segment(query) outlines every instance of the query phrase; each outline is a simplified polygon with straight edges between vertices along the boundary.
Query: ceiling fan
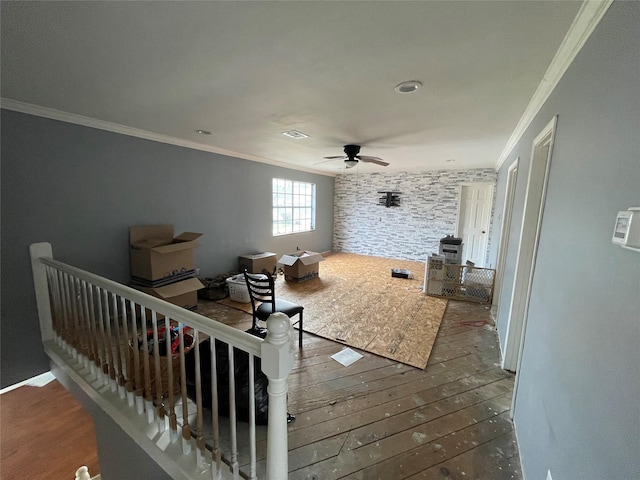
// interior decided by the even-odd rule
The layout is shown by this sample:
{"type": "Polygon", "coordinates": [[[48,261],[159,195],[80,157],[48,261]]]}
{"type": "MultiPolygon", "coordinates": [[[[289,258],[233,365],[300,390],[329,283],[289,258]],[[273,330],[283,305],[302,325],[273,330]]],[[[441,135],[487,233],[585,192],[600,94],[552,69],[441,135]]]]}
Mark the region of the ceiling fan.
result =
{"type": "Polygon", "coordinates": [[[344,151],[345,155],[337,156],[329,156],[324,158],[329,160],[338,159],[343,159],[347,169],[348,168],[352,168],[356,166],[360,160],[365,163],[374,163],[381,166],[388,166],[389,164],[381,159],[381,158],[369,156],[359,155],[360,149],[361,147],[358,145],[344,145],[344,151]]]}

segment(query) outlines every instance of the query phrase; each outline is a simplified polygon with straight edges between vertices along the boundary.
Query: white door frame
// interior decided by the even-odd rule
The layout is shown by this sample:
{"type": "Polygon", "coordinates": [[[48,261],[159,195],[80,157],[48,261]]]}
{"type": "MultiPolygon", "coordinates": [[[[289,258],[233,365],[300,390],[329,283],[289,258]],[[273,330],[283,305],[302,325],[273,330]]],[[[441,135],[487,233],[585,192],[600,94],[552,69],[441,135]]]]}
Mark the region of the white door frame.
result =
{"type": "MultiPolygon", "coordinates": [[[[476,186],[489,186],[491,189],[489,193],[490,202],[489,203],[489,212],[491,212],[493,208],[495,189],[495,185],[490,182],[464,182],[459,185],[458,190],[458,203],[456,225],[455,236],[460,238],[461,225],[460,227],[462,203],[462,193],[463,187],[476,186]]],[[[486,230],[483,267],[486,266],[487,252],[489,244],[489,235],[492,221],[491,214],[489,214],[486,230]]],[[[463,246],[463,253],[464,251],[464,244],[463,246]]]]}
{"type": "Polygon", "coordinates": [[[496,273],[495,288],[493,296],[493,305],[499,305],[499,301],[504,279],[504,271],[508,249],[509,235],[511,227],[512,214],[516,188],[518,167],[520,158],[518,156],[508,168],[506,188],[505,189],[505,199],[503,208],[500,243],[498,249],[498,258],[496,266],[496,273]]]}
{"type": "Polygon", "coordinates": [[[519,376],[519,371],[526,330],[527,317],[536,257],[543,214],[557,120],[556,115],[540,133],[533,142],[523,213],[522,223],[517,258],[516,269],[509,312],[505,345],[502,367],[507,370],[516,371],[516,376],[511,414],[513,416],[519,376]]]}

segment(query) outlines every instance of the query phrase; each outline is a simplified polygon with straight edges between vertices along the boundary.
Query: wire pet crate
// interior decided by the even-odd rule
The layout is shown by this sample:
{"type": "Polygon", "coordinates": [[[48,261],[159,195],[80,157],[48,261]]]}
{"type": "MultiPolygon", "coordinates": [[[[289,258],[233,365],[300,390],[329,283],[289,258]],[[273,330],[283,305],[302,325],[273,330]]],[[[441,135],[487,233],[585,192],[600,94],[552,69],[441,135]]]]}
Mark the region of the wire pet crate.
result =
{"type": "Polygon", "coordinates": [[[425,288],[426,295],[480,303],[491,303],[493,295],[495,279],[495,269],[475,267],[465,265],[451,264],[429,264],[429,270],[426,276],[427,281],[425,288]]]}

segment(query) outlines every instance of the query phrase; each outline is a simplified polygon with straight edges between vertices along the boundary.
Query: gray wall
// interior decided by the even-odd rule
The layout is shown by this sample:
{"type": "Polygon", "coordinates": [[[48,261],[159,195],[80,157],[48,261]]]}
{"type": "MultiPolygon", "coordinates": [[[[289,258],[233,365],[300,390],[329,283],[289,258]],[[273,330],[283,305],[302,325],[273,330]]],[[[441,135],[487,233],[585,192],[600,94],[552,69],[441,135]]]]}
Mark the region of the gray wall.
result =
{"type": "Polygon", "coordinates": [[[333,244],[334,250],[391,258],[425,261],[427,255],[438,252],[440,238],[456,233],[460,185],[464,183],[480,182],[495,184],[497,175],[494,169],[474,169],[470,170],[439,170],[420,172],[358,174],[354,172],[336,177],[335,188],[334,225],[333,244]],[[400,191],[400,206],[387,208],[377,204],[381,195],[377,191],[400,191]]]}
{"type": "MultiPolygon", "coordinates": [[[[548,469],[555,480],[638,479],[640,474],[640,255],[610,243],[616,212],[640,203],[640,2],[615,2],[500,170],[498,202],[503,203],[507,168],[516,157],[521,157],[508,260],[498,322],[501,341],[504,345],[515,260],[533,139],[557,113],[559,117],[530,304],[514,417],[523,469],[527,479],[544,479],[548,469]]],[[[494,232],[495,244],[500,236],[499,227],[494,232]]]]}
{"type": "Polygon", "coordinates": [[[327,177],[150,141],[19,113],[2,110],[1,270],[2,309],[1,332],[1,383],[3,387],[48,370],[48,363],[42,350],[31,276],[28,246],[34,242],[46,241],[52,244],[55,258],[117,281],[127,282],[129,277],[128,229],[130,225],[174,224],[176,233],[195,231],[203,233],[194,257],[203,277],[237,269],[237,255],[259,251],[271,251],[282,254],[298,247],[316,251],[330,251],[332,244],[334,178],[327,177]],[[274,176],[317,183],[317,223],[315,232],[276,237],[271,236],[271,180],[274,176]]]}

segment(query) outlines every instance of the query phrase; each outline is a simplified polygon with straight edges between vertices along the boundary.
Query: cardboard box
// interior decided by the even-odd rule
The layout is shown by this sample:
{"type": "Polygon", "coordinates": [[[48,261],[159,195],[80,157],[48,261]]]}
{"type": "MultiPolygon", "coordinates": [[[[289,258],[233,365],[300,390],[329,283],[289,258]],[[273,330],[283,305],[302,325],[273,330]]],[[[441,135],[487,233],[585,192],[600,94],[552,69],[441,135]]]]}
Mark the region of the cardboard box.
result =
{"type": "Polygon", "coordinates": [[[284,265],[285,281],[299,282],[311,279],[319,276],[319,262],[324,260],[321,254],[315,252],[305,251],[298,251],[294,253],[283,255],[277,262],[284,265]]]}
{"type": "Polygon", "coordinates": [[[194,311],[197,307],[197,291],[205,286],[196,278],[191,278],[160,287],[154,288],[137,285],[134,285],[134,288],[153,296],[161,299],[178,306],[194,311]]]}
{"type": "Polygon", "coordinates": [[[196,239],[200,237],[202,233],[186,232],[174,238],[173,225],[155,225],[130,227],[130,249],[131,275],[137,281],[142,280],[145,285],[153,287],[194,276],[195,272],[193,249],[197,246],[196,239]]]}
{"type": "Polygon", "coordinates": [[[267,252],[261,252],[259,253],[250,254],[239,256],[238,259],[239,271],[243,273],[245,269],[250,273],[263,273],[263,269],[266,269],[269,274],[273,274],[277,263],[277,256],[275,253],[267,252]]]}

